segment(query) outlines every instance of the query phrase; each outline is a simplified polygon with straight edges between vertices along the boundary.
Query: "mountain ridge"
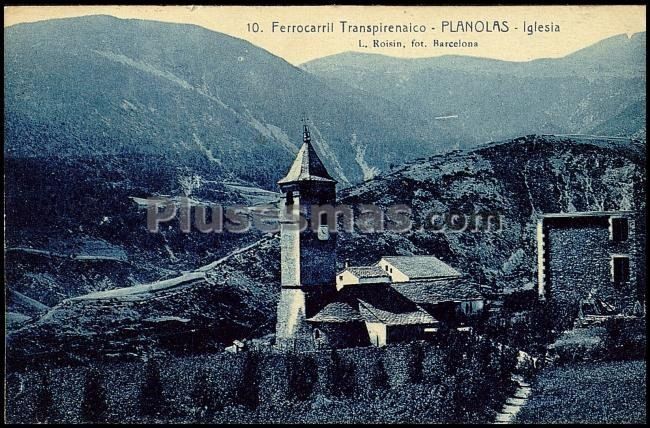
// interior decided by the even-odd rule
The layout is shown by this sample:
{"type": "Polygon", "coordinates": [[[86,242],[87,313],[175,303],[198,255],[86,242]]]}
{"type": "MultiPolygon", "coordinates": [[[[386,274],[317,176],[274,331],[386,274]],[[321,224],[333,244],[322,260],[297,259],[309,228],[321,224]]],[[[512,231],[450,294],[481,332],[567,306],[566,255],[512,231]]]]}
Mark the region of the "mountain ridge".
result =
{"type": "MultiPolygon", "coordinates": [[[[397,203],[412,207],[413,219],[419,225],[429,212],[498,213],[503,216],[503,229],[478,233],[466,232],[460,233],[413,229],[402,233],[384,232],[380,233],[342,232],[337,245],[338,267],[347,259],[354,265],[372,264],[385,255],[434,255],[494,292],[509,288],[529,287],[535,280],[535,231],[537,215],[541,213],[599,210],[634,210],[642,217],[645,212],[645,152],[643,143],[634,141],[530,135],[512,140],[412,161],[366,182],[340,192],[338,202],[353,207],[360,203],[371,203],[384,210],[397,203]]],[[[186,340],[173,344],[155,339],[164,333],[192,330],[194,350],[225,346],[233,340],[272,332],[280,282],[279,242],[276,235],[266,237],[221,259],[219,263],[190,269],[176,279],[153,283],[136,296],[126,289],[113,293],[95,294],[102,299],[88,298],[68,299],[48,311],[46,317],[27,324],[10,335],[11,350],[18,356],[48,350],[60,352],[68,348],[70,338],[77,343],[95,343],[87,349],[113,353],[132,352],[135,345],[182,353],[190,349],[186,340]],[[128,332],[140,325],[147,325],[134,336],[128,332]],[[165,320],[153,324],[145,319],[165,320]]],[[[83,358],[93,352],[82,348],[63,352],[83,358]]]]}

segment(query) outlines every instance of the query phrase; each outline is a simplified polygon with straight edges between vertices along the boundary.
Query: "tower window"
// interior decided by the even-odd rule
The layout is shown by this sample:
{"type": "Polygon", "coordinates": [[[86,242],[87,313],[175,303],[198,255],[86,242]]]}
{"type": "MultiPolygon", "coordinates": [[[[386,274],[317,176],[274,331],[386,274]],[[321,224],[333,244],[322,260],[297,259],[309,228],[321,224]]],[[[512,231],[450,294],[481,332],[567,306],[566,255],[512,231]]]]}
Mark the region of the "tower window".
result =
{"type": "Polygon", "coordinates": [[[319,214],[318,237],[319,240],[328,240],[329,238],[329,227],[327,221],[327,213],[323,212],[319,214]]]}
{"type": "Polygon", "coordinates": [[[322,226],[327,226],[328,224],[328,219],[327,214],[326,212],[322,212],[321,214],[320,212],[320,220],[319,225],[322,226]]]}
{"type": "Polygon", "coordinates": [[[624,241],[628,239],[629,232],[628,219],[626,218],[611,218],[611,230],[610,239],[616,242],[620,242],[624,241]]]}
{"type": "Polygon", "coordinates": [[[286,200],[285,205],[293,205],[294,203],[293,193],[292,191],[288,191],[286,195],[286,200]]]}
{"type": "Polygon", "coordinates": [[[612,279],[615,284],[623,284],[629,281],[630,271],[629,257],[625,256],[612,256],[612,279]]]}

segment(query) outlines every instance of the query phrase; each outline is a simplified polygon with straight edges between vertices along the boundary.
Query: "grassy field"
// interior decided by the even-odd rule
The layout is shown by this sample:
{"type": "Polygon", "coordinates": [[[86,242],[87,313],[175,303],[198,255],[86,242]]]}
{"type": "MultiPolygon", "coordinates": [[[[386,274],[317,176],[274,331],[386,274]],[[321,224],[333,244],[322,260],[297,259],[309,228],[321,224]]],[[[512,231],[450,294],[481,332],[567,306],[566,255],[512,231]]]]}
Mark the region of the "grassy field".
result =
{"type": "Polygon", "coordinates": [[[548,369],[541,373],[533,385],[533,393],[529,401],[522,409],[517,418],[518,423],[646,423],[646,362],[642,360],[632,361],[585,363],[577,363],[548,369]]]}

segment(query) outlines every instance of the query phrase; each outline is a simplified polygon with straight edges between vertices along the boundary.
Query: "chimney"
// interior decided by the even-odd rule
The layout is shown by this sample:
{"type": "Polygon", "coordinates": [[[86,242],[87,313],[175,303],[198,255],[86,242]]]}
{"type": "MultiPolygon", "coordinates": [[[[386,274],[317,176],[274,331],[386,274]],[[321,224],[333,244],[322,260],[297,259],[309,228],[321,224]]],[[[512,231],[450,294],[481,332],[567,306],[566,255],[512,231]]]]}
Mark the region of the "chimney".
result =
{"type": "Polygon", "coordinates": [[[350,266],[350,262],[348,258],[346,258],[344,263],[344,267],[347,268],[350,266]]]}

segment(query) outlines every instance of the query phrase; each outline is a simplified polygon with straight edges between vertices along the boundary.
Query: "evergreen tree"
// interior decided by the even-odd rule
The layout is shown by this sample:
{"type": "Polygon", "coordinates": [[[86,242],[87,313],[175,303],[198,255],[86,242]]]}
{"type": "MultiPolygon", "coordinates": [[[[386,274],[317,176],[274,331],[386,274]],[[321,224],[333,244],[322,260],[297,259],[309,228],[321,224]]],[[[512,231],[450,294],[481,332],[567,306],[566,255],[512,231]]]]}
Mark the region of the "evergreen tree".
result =
{"type": "Polygon", "coordinates": [[[348,361],[343,364],[343,369],[342,371],[343,375],[340,381],[340,391],[342,396],[347,397],[351,397],[355,395],[356,389],[356,369],[355,365],[353,361],[348,361]]]}
{"type": "Polygon", "coordinates": [[[244,360],[242,372],[236,394],[236,402],[245,406],[251,409],[255,409],[259,404],[259,381],[258,370],[261,358],[258,352],[254,351],[248,351],[243,354],[244,360]]]}
{"type": "Polygon", "coordinates": [[[157,416],[162,413],[166,405],[163,392],[163,388],[160,376],[160,370],[158,364],[155,360],[149,360],[145,366],[145,378],[141,388],[140,397],[140,406],[142,415],[147,416],[157,416]]]}
{"type": "Polygon", "coordinates": [[[212,384],[209,382],[209,373],[204,369],[202,369],[195,375],[193,389],[191,395],[193,403],[197,408],[199,419],[203,419],[210,415],[216,409],[216,394],[212,384]]]}
{"type": "Polygon", "coordinates": [[[351,397],[354,393],[356,388],[355,367],[352,361],[347,362],[342,360],[336,350],[331,350],[328,368],[327,387],[329,395],[336,397],[351,397]]]}
{"type": "Polygon", "coordinates": [[[370,385],[373,391],[383,391],[389,389],[390,387],[389,377],[385,368],[382,358],[378,358],[374,363],[371,369],[371,374],[370,385]]]}
{"type": "Polygon", "coordinates": [[[409,367],[409,379],[411,383],[417,384],[422,383],[423,379],[423,366],[425,355],[424,345],[418,342],[414,342],[411,347],[411,357],[409,367]]]}
{"type": "Polygon", "coordinates": [[[87,373],[84,387],[83,400],[81,406],[81,416],[83,421],[88,422],[101,422],[105,419],[108,408],[106,400],[106,393],[102,383],[100,374],[96,369],[92,369],[87,373]]]}
{"type": "Polygon", "coordinates": [[[304,355],[300,356],[295,354],[287,354],[288,374],[288,384],[290,397],[299,401],[304,401],[309,399],[313,393],[314,387],[317,381],[317,372],[318,368],[315,359],[310,355],[304,355]]]}
{"type": "Polygon", "coordinates": [[[36,422],[43,423],[52,423],[55,418],[56,414],[54,406],[54,402],[51,390],[50,380],[47,371],[43,371],[40,376],[40,386],[37,392],[35,403],[36,408],[35,411],[35,416],[36,422]]]}
{"type": "Polygon", "coordinates": [[[327,393],[331,396],[337,397],[341,395],[340,390],[340,385],[339,380],[341,376],[341,369],[342,363],[337,351],[333,349],[330,354],[329,360],[327,366],[327,380],[326,385],[327,389],[327,393]]]}

